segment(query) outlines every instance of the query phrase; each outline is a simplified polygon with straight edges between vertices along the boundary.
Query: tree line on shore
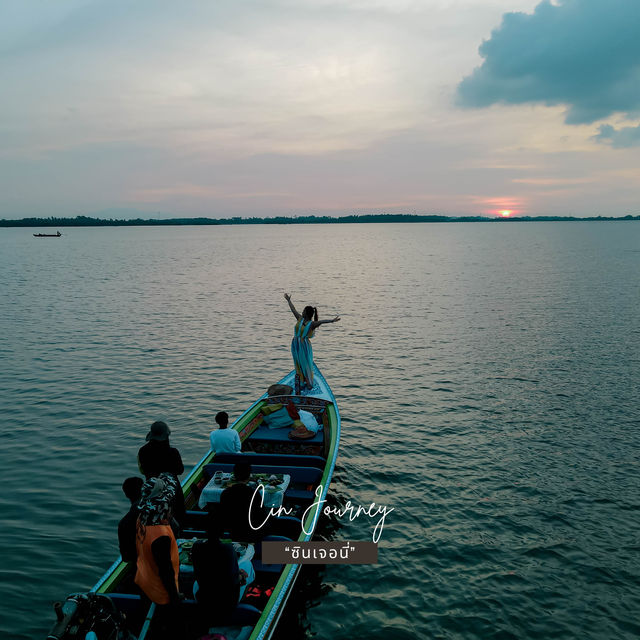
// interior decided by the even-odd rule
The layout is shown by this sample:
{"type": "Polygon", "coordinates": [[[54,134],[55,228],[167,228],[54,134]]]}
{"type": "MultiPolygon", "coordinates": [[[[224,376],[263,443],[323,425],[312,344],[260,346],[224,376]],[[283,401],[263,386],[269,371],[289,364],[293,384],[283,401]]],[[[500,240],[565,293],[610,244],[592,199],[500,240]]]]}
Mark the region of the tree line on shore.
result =
{"type": "Polygon", "coordinates": [[[623,217],[602,216],[588,217],[564,216],[525,216],[503,217],[427,215],[409,214],[364,214],[335,217],[310,215],[300,216],[253,217],[210,218],[201,217],[193,218],[150,219],[102,219],[79,215],[74,218],[56,217],[38,218],[34,217],[15,220],[0,220],[0,227],[81,227],[104,226],[150,226],[217,225],[276,224],[310,224],[381,223],[476,222],[579,221],[605,221],[640,220],[640,215],[627,215],[623,217]]]}

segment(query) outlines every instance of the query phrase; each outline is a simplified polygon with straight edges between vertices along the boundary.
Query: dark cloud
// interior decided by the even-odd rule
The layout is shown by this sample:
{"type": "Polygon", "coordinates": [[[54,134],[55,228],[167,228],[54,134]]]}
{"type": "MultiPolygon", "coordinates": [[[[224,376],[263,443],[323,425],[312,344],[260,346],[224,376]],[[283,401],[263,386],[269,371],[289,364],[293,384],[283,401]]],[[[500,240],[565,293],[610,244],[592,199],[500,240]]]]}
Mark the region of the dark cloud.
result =
{"type": "Polygon", "coordinates": [[[567,104],[566,123],[571,124],[588,124],[620,112],[634,118],[640,113],[640,3],[636,0],[563,0],[557,5],[545,0],[536,7],[534,14],[510,13],[504,14],[502,23],[480,47],[479,52],[485,61],[458,85],[457,102],[464,107],[484,107],[497,103],[517,104],[528,103],[541,103],[549,105],[567,104]]]}
{"type": "Polygon", "coordinates": [[[593,138],[598,141],[611,144],[615,148],[627,148],[636,146],[640,146],[640,126],[632,127],[624,127],[617,129],[610,125],[602,125],[599,129],[599,133],[593,138]]]}

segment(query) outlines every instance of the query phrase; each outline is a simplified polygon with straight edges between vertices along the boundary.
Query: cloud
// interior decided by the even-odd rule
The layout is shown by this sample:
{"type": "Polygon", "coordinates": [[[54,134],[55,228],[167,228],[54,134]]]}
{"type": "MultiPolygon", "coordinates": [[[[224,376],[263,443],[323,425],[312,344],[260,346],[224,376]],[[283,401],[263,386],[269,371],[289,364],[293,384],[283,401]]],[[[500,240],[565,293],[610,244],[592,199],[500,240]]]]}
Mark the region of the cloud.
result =
{"type": "Polygon", "coordinates": [[[548,187],[562,187],[586,184],[592,180],[588,177],[574,178],[563,178],[546,177],[542,178],[515,178],[511,181],[514,183],[529,185],[535,187],[547,188],[548,187]]]}
{"type": "Polygon", "coordinates": [[[460,106],[477,108],[499,103],[513,104],[536,103],[567,106],[565,121],[569,124],[589,124],[618,113],[633,117],[640,113],[640,9],[637,0],[561,0],[554,4],[545,0],[535,7],[534,13],[505,13],[501,24],[478,49],[484,62],[457,86],[457,101],[460,106]]]}
{"type": "MultiPolygon", "coordinates": [[[[451,88],[480,61],[475,52],[479,43],[509,10],[526,22],[540,0],[261,0],[174,3],[170,0],[31,0],[27,3],[0,3],[0,84],[4,89],[0,109],[0,216],[72,215],[115,208],[178,215],[265,215],[319,211],[342,213],[388,210],[474,214],[485,211],[487,197],[508,210],[517,197],[526,213],[624,211],[637,200],[638,158],[603,137],[597,154],[582,128],[568,128],[561,122],[566,100],[548,108],[543,102],[521,109],[496,107],[488,111],[451,109],[451,88]],[[513,180],[588,177],[603,165],[617,174],[599,174],[585,185],[537,184],[513,180]]],[[[616,128],[639,124],[620,115],[607,121],[616,128]]],[[[598,122],[587,135],[598,134],[598,122]]]]}
{"type": "Polygon", "coordinates": [[[0,35],[7,34],[6,44],[0,45],[0,85],[9,88],[0,105],[0,134],[12,137],[11,153],[34,153],[94,143],[127,142],[176,149],[226,147],[231,154],[298,151],[320,154],[343,148],[360,148],[421,120],[422,113],[415,105],[415,82],[404,75],[408,65],[397,44],[404,32],[383,15],[363,16],[338,4],[323,11],[252,1],[240,5],[229,0],[207,3],[190,1],[179,6],[167,0],[109,1],[64,0],[64,11],[39,13],[28,20],[27,8],[10,12],[0,6],[0,35]]]}
{"type": "Polygon", "coordinates": [[[609,143],[615,148],[627,148],[636,146],[640,146],[640,126],[630,127],[624,127],[617,129],[609,124],[600,126],[598,134],[593,138],[599,142],[609,143]]]}

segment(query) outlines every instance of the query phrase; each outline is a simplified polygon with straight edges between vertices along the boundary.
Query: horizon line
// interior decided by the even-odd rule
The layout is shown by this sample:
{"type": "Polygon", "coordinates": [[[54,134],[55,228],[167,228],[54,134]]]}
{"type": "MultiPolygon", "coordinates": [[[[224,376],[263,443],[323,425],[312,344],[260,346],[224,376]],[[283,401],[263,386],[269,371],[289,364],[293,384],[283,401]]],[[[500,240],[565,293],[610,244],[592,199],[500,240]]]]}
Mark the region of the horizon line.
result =
{"type": "Polygon", "coordinates": [[[486,216],[480,215],[450,216],[438,214],[353,214],[345,216],[311,215],[294,216],[248,217],[235,216],[227,218],[191,217],[163,218],[127,218],[123,219],[105,218],[97,218],[81,215],[73,217],[57,217],[51,216],[47,218],[29,217],[18,219],[0,219],[0,227],[105,226],[188,226],[211,225],[266,224],[334,224],[398,223],[443,222],[447,223],[464,222],[527,222],[536,221],[543,222],[566,221],[619,221],[640,220],[640,215],[610,216],[588,216],[584,217],[551,215],[529,216],[486,216]]]}

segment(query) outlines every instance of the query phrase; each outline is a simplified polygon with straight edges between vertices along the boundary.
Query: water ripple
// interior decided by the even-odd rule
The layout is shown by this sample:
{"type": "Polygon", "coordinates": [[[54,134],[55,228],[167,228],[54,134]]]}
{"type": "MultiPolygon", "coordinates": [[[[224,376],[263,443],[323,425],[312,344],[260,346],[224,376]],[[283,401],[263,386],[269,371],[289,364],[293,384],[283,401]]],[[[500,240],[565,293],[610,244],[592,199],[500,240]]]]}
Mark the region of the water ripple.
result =
{"type": "MultiPolygon", "coordinates": [[[[380,540],[379,565],[306,567],[278,630],[277,638],[373,639],[436,638],[466,640],[546,638],[600,640],[638,637],[640,604],[639,451],[637,288],[639,227],[636,223],[528,225],[378,225],[154,228],[72,229],[61,242],[34,245],[28,230],[7,229],[0,236],[3,312],[0,316],[0,388],[3,539],[6,562],[0,570],[1,634],[15,639],[43,637],[54,619],[50,604],[70,592],[89,588],[117,556],[116,523],[128,506],[119,488],[123,478],[137,473],[135,455],[152,420],[165,418],[188,466],[200,458],[218,409],[235,416],[290,367],[291,318],[281,293],[290,290],[296,303],[318,305],[321,316],[342,315],[341,324],[320,329],[313,341],[316,358],[340,402],[343,428],[339,462],[331,486],[331,503],[392,506],[380,540]]],[[[333,539],[370,540],[375,521],[364,516],[355,519],[328,517],[320,533],[333,539]]]]}

